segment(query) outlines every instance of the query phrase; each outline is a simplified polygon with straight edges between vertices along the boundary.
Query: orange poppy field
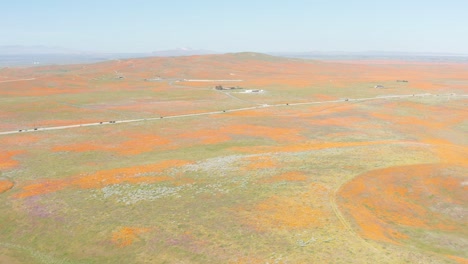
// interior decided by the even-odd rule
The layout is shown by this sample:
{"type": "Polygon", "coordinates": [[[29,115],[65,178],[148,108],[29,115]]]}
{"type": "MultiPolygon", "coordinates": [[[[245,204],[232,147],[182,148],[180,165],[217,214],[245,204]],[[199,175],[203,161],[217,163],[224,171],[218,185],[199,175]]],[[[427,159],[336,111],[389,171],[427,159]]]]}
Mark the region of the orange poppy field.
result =
{"type": "Polygon", "coordinates": [[[109,61],[92,64],[58,65],[22,68],[0,68],[0,263],[468,263],[468,63],[386,61],[319,61],[277,57],[256,53],[178,57],[157,57],[109,61]]]}

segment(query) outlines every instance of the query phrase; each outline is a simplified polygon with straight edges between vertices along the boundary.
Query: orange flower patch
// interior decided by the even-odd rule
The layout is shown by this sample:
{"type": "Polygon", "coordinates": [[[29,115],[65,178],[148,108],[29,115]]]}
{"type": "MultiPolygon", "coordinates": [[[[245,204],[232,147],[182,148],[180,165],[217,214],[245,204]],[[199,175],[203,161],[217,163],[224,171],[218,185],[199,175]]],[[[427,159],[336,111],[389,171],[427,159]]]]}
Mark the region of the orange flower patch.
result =
{"type": "Polygon", "coordinates": [[[9,190],[14,186],[13,182],[7,180],[1,179],[0,180],[0,194],[9,190]]]}
{"type": "Polygon", "coordinates": [[[326,225],[326,219],[331,215],[331,211],[328,205],[328,189],[324,186],[318,183],[310,184],[307,191],[301,193],[297,193],[293,196],[273,196],[254,205],[237,209],[236,211],[240,214],[243,222],[259,231],[265,231],[269,229],[287,229],[285,230],[308,228],[326,225]]]}
{"type": "Polygon", "coordinates": [[[302,172],[296,171],[293,171],[289,172],[278,175],[272,177],[262,181],[263,182],[267,183],[282,182],[286,181],[295,182],[300,182],[305,181],[307,180],[307,176],[302,172]]]}
{"type": "Polygon", "coordinates": [[[61,94],[69,94],[78,93],[78,91],[77,90],[69,89],[53,88],[45,87],[39,87],[41,88],[35,87],[37,88],[28,88],[27,90],[23,89],[4,89],[0,88],[0,95],[17,96],[43,96],[61,94]]]}
{"type": "Polygon", "coordinates": [[[147,228],[125,227],[123,227],[113,232],[111,240],[113,244],[117,245],[119,247],[125,247],[131,245],[137,238],[138,240],[138,235],[144,233],[148,232],[152,229],[148,228],[147,228]]]}
{"type": "Polygon", "coordinates": [[[25,133],[27,134],[16,134],[5,136],[2,137],[2,146],[15,146],[28,145],[37,142],[42,139],[46,137],[42,136],[36,135],[29,133],[25,133]]]}
{"type": "Polygon", "coordinates": [[[244,117],[262,117],[271,116],[273,115],[270,110],[268,112],[263,109],[259,109],[255,110],[250,110],[240,111],[228,112],[224,115],[214,115],[211,117],[216,118],[225,118],[226,114],[227,116],[244,117]]]}
{"type": "Polygon", "coordinates": [[[355,178],[344,186],[339,192],[340,202],[345,211],[352,216],[359,228],[362,236],[371,239],[393,243],[397,243],[408,236],[397,231],[398,227],[447,230],[452,230],[458,226],[457,219],[443,213],[447,209],[456,206],[466,200],[465,192],[467,188],[462,187],[462,179],[444,175],[445,165],[413,165],[409,166],[387,168],[369,172],[355,178]],[[434,209],[435,204],[443,204],[443,210],[434,209]]]}
{"type": "Polygon", "coordinates": [[[310,123],[314,125],[331,126],[341,126],[345,127],[352,126],[358,123],[366,121],[364,118],[356,117],[333,117],[335,118],[315,119],[310,122],[310,123]]]}
{"type": "Polygon", "coordinates": [[[154,149],[154,147],[163,146],[170,144],[170,140],[161,137],[156,135],[141,135],[133,139],[125,142],[118,146],[115,150],[119,153],[129,155],[133,155],[145,152],[148,152],[154,149]]]}
{"type": "Polygon", "coordinates": [[[19,163],[18,161],[13,159],[14,156],[25,152],[23,151],[5,151],[7,152],[0,153],[0,169],[10,169],[16,167],[19,163]]]}
{"type": "Polygon", "coordinates": [[[205,144],[215,144],[229,141],[231,138],[227,135],[219,131],[215,130],[200,130],[196,131],[182,134],[178,137],[185,139],[195,139],[201,141],[200,143],[205,144]]]}
{"type": "Polygon", "coordinates": [[[256,221],[255,225],[258,229],[262,230],[269,227],[273,227],[281,229],[307,228],[318,225],[323,214],[320,210],[314,209],[290,198],[284,197],[273,197],[260,203],[253,209],[257,212],[254,213],[256,221]]]}
{"type": "Polygon", "coordinates": [[[101,151],[116,152],[122,155],[134,155],[146,152],[152,151],[155,147],[159,147],[163,146],[167,147],[172,141],[157,135],[147,134],[145,135],[135,135],[133,139],[117,143],[107,144],[79,143],[61,146],[54,147],[52,151],[69,151],[76,152],[97,151],[101,151]]]}
{"type": "Polygon", "coordinates": [[[253,156],[255,157],[251,157],[247,158],[247,161],[251,163],[243,169],[250,170],[260,169],[269,168],[275,168],[276,166],[277,165],[275,160],[268,156],[253,156]]]}
{"type": "Polygon", "coordinates": [[[468,152],[468,148],[466,147],[454,145],[438,145],[440,146],[436,146],[436,152],[440,159],[442,163],[455,164],[464,165],[468,164],[468,158],[467,154],[468,152]]]}
{"type": "Polygon", "coordinates": [[[299,135],[299,130],[295,129],[275,127],[271,127],[250,125],[235,125],[233,126],[229,126],[222,129],[223,132],[228,134],[241,135],[262,137],[266,137],[276,141],[297,141],[305,139],[299,135]]]}
{"type": "Polygon", "coordinates": [[[264,137],[269,138],[276,141],[297,141],[305,139],[299,135],[299,129],[280,128],[263,126],[247,125],[232,125],[234,126],[229,126],[211,130],[200,130],[187,133],[180,135],[181,138],[194,139],[201,140],[201,143],[208,144],[213,144],[225,142],[231,140],[232,136],[239,135],[243,136],[258,137],[264,137]]]}
{"type": "Polygon", "coordinates": [[[317,101],[326,101],[337,100],[337,98],[336,97],[324,94],[318,94],[314,95],[314,96],[317,101]]]}
{"type": "Polygon", "coordinates": [[[402,233],[397,231],[384,222],[367,210],[359,210],[360,218],[356,220],[361,230],[361,235],[366,238],[374,240],[397,244],[399,240],[408,238],[408,236],[402,233]]]}
{"type": "Polygon", "coordinates": [[[435,153],[436,153],[442,163],[455,164],[468,164],[468,156],[465,154],[468,153],[468,147],[461,145],[456,145],[449,141],[441,139],[433,138],[423,139],[423,142],[433,145],[435,153]]]}
{"type": "Polygon", "coordinates": [[[22,198],[44,194],[50,193],[62,190],[66,188],[75,188],[90,189],[101,188],[110,185],[124,183],[151,183],[163,181],[169,181],[173,179],[167,176],[146,176],[149,174],[162,172],[167,169],[184,165],[189,163],[188,161],[178,160],[168,160],[160,163],[138,166],[100,171],[90,175],[63,179],[49,179],[41,180],[36,183],[24,186],[21,192],[14,196],[18,198],[22,198]]]}
{"type": "MultiPolygon", "coordinates": [[[[214,89],[215,86],[218,85],[216,82],[205,82],[187,81],[177,81],[179,82],[174,82],[174,85],[188,87],[197,88],[208,89],[206,88],[211,87],[214,89]]],[[[236,85],[241,85],[241,82],[236,82],[236,85]]],[[[205,78],[209,80],[211,76],[204,76],[209,78],[205,78]]],[[[200,77],[196,78],[199,79],[203,79],[200,77]]],[[[228,77],[227,79],[229,79],[228,77]]]]}
{"type": "Polygon", "coordinates": [[[456,256],[448,256],[448,258],[455,260],[457,263],[462,264],[468,264],[468,259],[456,256]]]}
{"type": "Polygon", "coordinates": [[[99,144],[87,143],[74,143],[76,144],[65,145],[53,147],[52,151],[63,151],[78,152],[97,151],[106,149],[108,147],[99,144]]]}

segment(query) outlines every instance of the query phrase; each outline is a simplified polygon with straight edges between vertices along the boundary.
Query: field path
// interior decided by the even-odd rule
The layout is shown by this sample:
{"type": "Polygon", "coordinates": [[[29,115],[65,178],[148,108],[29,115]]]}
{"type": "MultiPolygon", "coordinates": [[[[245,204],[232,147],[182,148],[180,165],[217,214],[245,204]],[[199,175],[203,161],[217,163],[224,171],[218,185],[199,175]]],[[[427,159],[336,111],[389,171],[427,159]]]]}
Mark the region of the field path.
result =
{"type": "Polygon", "coordinates": [[[222,114],[228,112],[234,112],[251,110],[264,108],[275,107],[297,106],[302,105],[310,105],[321,104],[361,102],[375,100],[398,99],[402,99],[418,97],[426,97],[447,96],[448,98],[453,97],[468,97],[468,95],[460,95],[452,93],[448,94],[435,94],[426,93],[422,94],[414,94],[396,95],[360,98],[349,98],[325,101],[317,101],[294,103],[268,104],[264,104],[260,106],[247,107],[243,108],[228,109],[224,110],[207,112],[177,115],[167,116],[162,116],[150,118],[144,118],[125,120],[101,121],[103,122],[77,124],[64,126],[30,128],[17,130],[0,132],[0,135],[6,135],[30,132],[35,132],[53,130],[58,130],[74,128],[94,126],[122,123],[140,122],[147,121],[151,121],[172,118],[178,118],[202,116],[209,115],[222,114]]]}
{"type": "MultiPolygon", "coordinates": [[[[336,200],[337,193],[341,188],[343,186],[347,183],[349,182],[349,180],[347,181],[342,183],[330,193],[329,200],[332,209],[335,215],[350,234],[355,237],[364,244],[370,249],[377,253],[381,252],[382,250],[383,249],[379,249],[367,241],[363,238],[357,233],[354,230],[351,225],[345,218],[339,209],[336,200]]],[[[381,255],[383,255],[388,263],[392,263],[391,262],[388,256],[385,253],[381,255]]]]}

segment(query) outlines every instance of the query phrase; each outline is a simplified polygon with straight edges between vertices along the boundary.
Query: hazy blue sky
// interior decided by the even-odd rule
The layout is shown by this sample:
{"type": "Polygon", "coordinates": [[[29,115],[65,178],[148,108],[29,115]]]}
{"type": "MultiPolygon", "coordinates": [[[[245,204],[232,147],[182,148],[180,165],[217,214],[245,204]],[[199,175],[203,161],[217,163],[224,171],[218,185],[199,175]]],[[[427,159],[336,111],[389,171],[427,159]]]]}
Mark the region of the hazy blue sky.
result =
{"type": "Polygon", "coordinates": [[[120,52],[139,52],[188,47],[221,51],[365,51],[371,50],[388,51],[408,51],[468,53],[468,0],[260,0],[233,0],[229,1],[215,0],[79,0],[0,0],[0,45],[35,45],[58,46],[81,50],[120,52]]]}

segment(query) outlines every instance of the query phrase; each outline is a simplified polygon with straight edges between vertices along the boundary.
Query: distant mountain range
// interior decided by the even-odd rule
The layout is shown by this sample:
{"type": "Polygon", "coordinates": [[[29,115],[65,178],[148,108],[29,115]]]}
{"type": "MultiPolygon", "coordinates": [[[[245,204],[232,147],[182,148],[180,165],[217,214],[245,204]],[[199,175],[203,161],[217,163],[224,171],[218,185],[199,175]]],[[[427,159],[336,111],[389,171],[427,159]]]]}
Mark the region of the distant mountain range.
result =
{"type": "Polygon", "coordinates": [[[340,56],[347,55],[360,56],[358,55],[367,56],[468,56],[468,54],[451,53],[443,52],[411,52],[389,51],[363,51],[359,52],[337,51],[310,51],[308,52],[271,52],[271,54],[282,55],[308,56],[340,56]]]}
{"type": "Polygon", "coordinates": [[[309,52],[272,52],[267,54],[277,56],[290,57],[295,58],[327,60],[365,60],[372,59],[383,60],[388,59],[395,60],[420,60],[424,61],[428,60],[435,61],[461,61],[466,62],[468,59],[468,54],[445,53],[427,52],[402,52],[380,51],[349,52],[337,51],[328,52],[314,51],[309,52]]]}
{"type": "Polygon", "coordinates": [[[41,65],[62,64],[93,63],[103,61],[119,59],[150,57],[168,57],[216,54],[217,52],[206,50],[201,50],[186,48],[182,48],[171,50],[167,50],[142,53],[110,53],[98,52],[80,51],[58,47],[51,47],[38,45],[34,46],[8,45],[10,46],[0,46],[0,67],[41,65]]]}
{"type": "Polygon", "coordinates": [[[217,52],[209,50],[202,50],[187,48],[177,48],[179,49],[169,50],[155,51],[151,53],[154,56],[166,57],[177,56],[185,56],[202,55],[215,54],[219,54],[219,52],[217,52]]]}
{"type": "MultiPolygon", "coordinates": [[[[110,53],[98,52],[80,51],[59,47],[52,47],[39,45],[33,46],[10,45],[8,46],[0,46],[0,67],[60,64],[92,63],[109,60],[135,58],[150,57],[171,57],[216,54],[221,54],[218,52],[209,50],[184,48],[156,51],[144,53],[110,53]]],[[[310,52],[268,52],[265,54],[282,57],[309,59],[324,60],[399,60],[420,61],[443,62],[447,61],[468,63],[468,54],[439,53],[424,53],[402,52],[369,51],[365,52],[327,52],[314,51],[310,52]]]]}

